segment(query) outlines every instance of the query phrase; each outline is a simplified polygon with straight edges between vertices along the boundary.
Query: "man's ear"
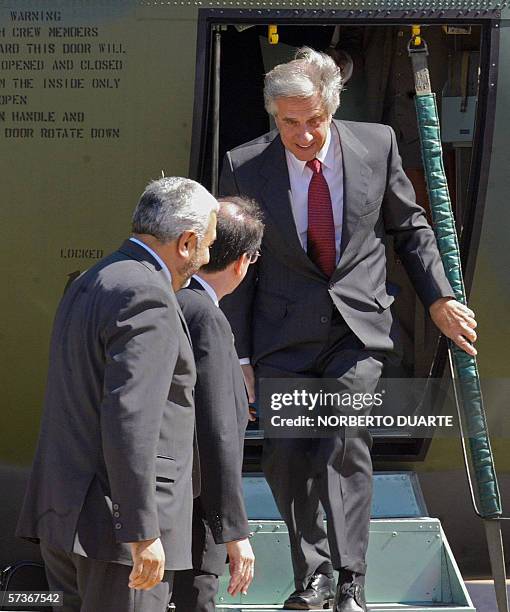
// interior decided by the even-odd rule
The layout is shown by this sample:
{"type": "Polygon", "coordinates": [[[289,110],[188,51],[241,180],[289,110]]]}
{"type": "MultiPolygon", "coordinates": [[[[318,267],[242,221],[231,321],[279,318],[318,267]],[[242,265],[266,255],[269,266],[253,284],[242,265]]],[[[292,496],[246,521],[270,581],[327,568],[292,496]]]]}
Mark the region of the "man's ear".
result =
{"type": "Polygon", "coordinates": [[[197,245],[198,240],[197,236],[194,232],[190,231],[185,231],[178,237],[176,246],[178,254],[184,258],[188,258],[195,252],[197,245]]]}
{"type": "Polygon", "coordinates": [[[237,276],[242,276],[244,273],[244,269],[249,263],[249,259],[248,255],[244,252],[237,260],[232,263],[234,271],[237,276]]]}

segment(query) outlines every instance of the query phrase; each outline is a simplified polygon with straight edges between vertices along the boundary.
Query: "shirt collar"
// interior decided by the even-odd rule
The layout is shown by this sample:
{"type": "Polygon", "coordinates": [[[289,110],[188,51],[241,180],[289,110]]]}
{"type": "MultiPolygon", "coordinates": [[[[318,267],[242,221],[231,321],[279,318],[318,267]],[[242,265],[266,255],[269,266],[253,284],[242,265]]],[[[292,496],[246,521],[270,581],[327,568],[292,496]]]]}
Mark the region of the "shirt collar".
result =
{"type": "Polygon", "coordinates": [[[193,278],[204,288],[211,298],[216,306],[219,307],[219,303],[216,292],[215,291],[210,284],[206,282],[203,278],[197,275],[193,275],[193,278]]]}
{"type": "MultiPolygon", "coordinates": [[[[324,144],[320,151],[317,153],[316,157],[326,168],[334,168],[334,146],[330,146],[332,138],[331,125],[328,130],[324,144]]],[[[287,161],[293,167],[295,171],[302,175],[306,167],[306,162],[298,159],[293,153],[286,149],[285,150],[287,161]]]]}
{"type": "Polygon", "coordinates": [[[147,245],[145,243],[134,237],[130,237],[129,240],[137,244],[146,250],[156,261],[161,267],[161,268],[171,284],[172,280],[171,272],[163,261],[158,255],[155,251],[154,251],[147,245]]]}

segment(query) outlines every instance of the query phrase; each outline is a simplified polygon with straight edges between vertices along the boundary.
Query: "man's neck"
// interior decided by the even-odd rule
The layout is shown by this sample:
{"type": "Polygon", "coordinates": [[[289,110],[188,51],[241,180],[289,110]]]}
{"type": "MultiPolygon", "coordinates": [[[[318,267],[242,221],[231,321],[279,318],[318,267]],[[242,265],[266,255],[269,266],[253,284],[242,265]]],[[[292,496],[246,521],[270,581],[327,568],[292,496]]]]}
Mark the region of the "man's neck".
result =
{"type": "Polygon", "coordinates": [[[176,292],[181,289],[185,281],[181,276],[170,254],[170,249],[169,244],[164,244],[150,234],[141,234],[133,233],[132,236],[143,243],[158,255],[170,272],[172,288],[176,292]]]}
{"type": "Polygon", "coordinates": [[[169,268],[167,260],[168,257],[164,250],[162,243],[158,239],[153,236],[149,234],[143,234],[133,233],[132,237],[142,242],[159,256],[169,268]]]}
{"type": "Polygon", "coordinates": [[[219,301],[232,290],[228,281],[222,273],[223,272],[207,273],[203,271],[200,271],[195,275],[198,276],[211,286],[216,294],[218,301],[219,301]]]}

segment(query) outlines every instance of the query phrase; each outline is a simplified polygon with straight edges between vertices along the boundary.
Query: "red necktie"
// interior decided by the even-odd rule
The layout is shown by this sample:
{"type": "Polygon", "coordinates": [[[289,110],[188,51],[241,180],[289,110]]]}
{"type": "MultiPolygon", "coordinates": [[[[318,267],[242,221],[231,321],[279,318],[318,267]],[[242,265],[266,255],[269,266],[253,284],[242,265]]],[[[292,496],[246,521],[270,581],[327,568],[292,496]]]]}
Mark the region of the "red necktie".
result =
{"type": "Polygon", "coordinates": [[[305,163],[313,172],[308,191],[308,218],[307,241],[307,251],[310,258],[329,278],[336,268],[336,254],[335,229],[330,192],[327,182],[322,173],[322,165],[319,160],[315,159],[305,163]]]}

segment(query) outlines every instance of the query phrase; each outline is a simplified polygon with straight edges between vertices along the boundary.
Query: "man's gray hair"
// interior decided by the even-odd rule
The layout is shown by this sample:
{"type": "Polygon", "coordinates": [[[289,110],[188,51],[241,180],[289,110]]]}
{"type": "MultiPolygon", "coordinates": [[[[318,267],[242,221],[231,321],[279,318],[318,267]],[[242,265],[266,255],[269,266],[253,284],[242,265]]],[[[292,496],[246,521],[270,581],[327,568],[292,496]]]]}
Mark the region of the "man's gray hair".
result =
{"type": "Polygon", "coordinates": [[[165,177],[149,183],[140,198],[132,217],[132,233],[148,234],[157,238],[161,242],[166,243],[178,238],[184,231],[194,231],[201,240],[206,232],[210,219],[211,212],[218,210],[219,206],[214,197],[200,184],[190,179],[179,177],[165,177]]]}
{"type": "Polygon", "coordinates": [[[275,101],[279,98],[295,97],[300,98],[308,98],[318,93],[320,96],[325,110],[329,115],[333,115],[339,107],[342,84],[341,70],[330,56],[307,47],[302,47],[296,51],[295,59],[289,62],[275,66],[265,77],[264,92],[265,107],[268,113],[274,116],[276,112],[275,101]]]}

